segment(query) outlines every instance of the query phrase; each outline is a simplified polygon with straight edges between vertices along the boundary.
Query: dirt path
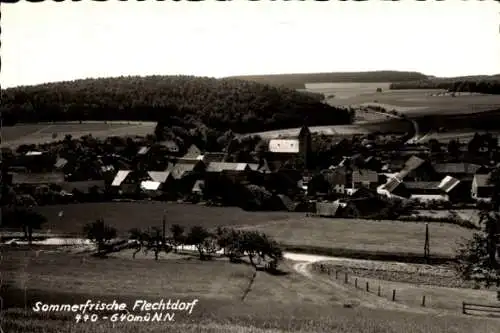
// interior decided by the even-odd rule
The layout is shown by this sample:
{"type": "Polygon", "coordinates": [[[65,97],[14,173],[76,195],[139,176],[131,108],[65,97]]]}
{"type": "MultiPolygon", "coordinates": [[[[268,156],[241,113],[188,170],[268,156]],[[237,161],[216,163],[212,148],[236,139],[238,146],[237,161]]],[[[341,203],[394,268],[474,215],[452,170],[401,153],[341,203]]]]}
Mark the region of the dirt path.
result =
{"type": "Polygon", "coordinates": [[[402,304],[396,303],[366,292],[352,288],[352,286],[346,286],[343,284],[331,279],[327,276],[323,276],[311,272],[310,267],[311,263],[305,262],[294,263],[293,267],[296,272],[307,278],[319,283],[328,285],[336,289],[336,295],[345,299],[345,304],[350,304],[373,308],[382,308],[392,310],[406,311],[424,313],[429,313],[429,311],[414,309],[402,304]]]}

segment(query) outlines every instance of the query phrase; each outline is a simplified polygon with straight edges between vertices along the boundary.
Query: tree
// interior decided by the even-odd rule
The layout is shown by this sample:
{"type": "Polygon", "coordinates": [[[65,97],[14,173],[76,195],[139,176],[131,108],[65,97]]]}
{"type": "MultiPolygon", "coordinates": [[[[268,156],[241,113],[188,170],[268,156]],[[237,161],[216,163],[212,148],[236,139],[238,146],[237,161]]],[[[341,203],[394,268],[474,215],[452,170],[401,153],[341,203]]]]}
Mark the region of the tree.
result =
{"type": "Polygon", "coordinates": [[[465,279],[479,281],[484,281],[488,286],[494,281],[500,282],[500,266],[498,261],[500,240],[500,171],[497,167],[491,174],[489,181],[493,188],[493,193],[491,203],[486,203],[482,205],[479,215],[480,219],[481,230],[473,235],[472,239],[462,244],[459,249],[457,254],[458,264],[457,266],[458,270],[465,279]]]}
{"type": "Polygon", "coordinates": [[[46,217],[30,209],[26,208],[20,208],[16,207],[12,209],[2,209],[2,224],[6,226],[19,227],[23,230],[24,234],[24,238],[28,240],[30,246],[32,242],[33,229],[40,229],[43,224],[47,222],[46,217]]]}
{"type": "Polygon", "coordinates": [[[184,243],[185,239],[184,232],[185,231],[184,227],[178,224],[173,224],[170,228],[170,230],[172,234],[172,244],[174,248],[174,252],[177,253],[177,247],[184,243]]]}
{"type": "Polygon", "coordinates": [[[482,230],[473,234],[473,238],[461,244],[458,250],[457,257],[458,264],[457,269],[463,278],[467,280],[472,280],[478,282],[484,282],[486,286],[491,285],[495,280],[498,284],[500,277],[500,272],[497,256],[499,240],[499,227],[500,215],[496,212],[485,210],[480,213],[480,221],[482,226],[482,230]]]}
{"type": "Polygon", "coordinates": [[[206,239],[211,235],[206,229],[200,226],[193,226],[190,230],[186,238],[186,243],[190,245],[194,245],[197,249],[199,253],[200,259],[201,260],[205,260],[206,257],[204,251],[204,247],[206,239]]]}
{"type": "Polygon", "coordinates": [[[435,139],[430,139],[428,143],[429,146],[432,153],[437,153],[441,152],[441,146],[439,141],[435,139]]]}
{"type": "Polygon", "coordinates": [[[103,219],[99,219],[92,223],[86,224],[83,229],[84,233],[85,233],[87,238],[96,244],[97,244],[97,255],[102,254],[106,247],[111,239],[115,238],[117,234],[117,230],[110,226],[105,224],[103,219]]]}
{"type": "Polygon", "coordinates": [[[172,252],[172,247],[164,241],[160,228],[154,227],[147,231],[142,231],[136,228],[130,230],[129,233],[130,234],[129,239],[136,240],[135,247],[134,245],[135,251],[133,254],[133,258],[135,258],[136,254],[142,250],[146,256],[152,250],[155,256],[155,260],[159,260],[159,253],[163,251],[166,253],[172,252]]]}
{"type": "Polygon", "coordinates": [[[460,148],[459,144],[457,140],[450,140],[447,147],[447,150],[450,155],[454,157],[458,157],[460,154],[460,148]]]}

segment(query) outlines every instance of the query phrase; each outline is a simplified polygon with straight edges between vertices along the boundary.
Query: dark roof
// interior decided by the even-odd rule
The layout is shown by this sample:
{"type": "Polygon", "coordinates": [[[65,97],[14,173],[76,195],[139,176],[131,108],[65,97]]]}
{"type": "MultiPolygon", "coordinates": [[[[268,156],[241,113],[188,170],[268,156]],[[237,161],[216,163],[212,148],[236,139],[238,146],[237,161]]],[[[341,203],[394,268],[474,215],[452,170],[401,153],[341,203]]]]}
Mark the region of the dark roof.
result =
{"type": "Polygon", "coordinates": [[[405,180],[404,185],[407,189],[438,189],[439,187],[440,182],[432,182],[420,181],[410,182],[406,181],[405,180]]]}
{"type": "Polygon", "coordinates": [[[67,192],[72,192],[73,190],[77,190],[81,192],[88,192],[90,188],[94,187],[103,188],[105,187],[105,181],[101,180],[98,180],[94,181],[87,181],[65,182],[60,184],[60,185],[63,190],[67,192]]]}
{"type": "Polygon", "coordinates": [[[434,165],[434,168],[437,173],[446,174],[475,174],[477,170],[481,169],[481,165],[469,163],[440,163],[434,165]]]}
{"type": "Polygon", "coordinates": [[[347,175],[345,171],[341,169],[333,169],[335,170],[330,170],[322,172],[323,176],[328,183],[331,184],[345,184],[347,181],[347,175]]]}
{"type": "Polygon", "coordinates": [[[30,184],[34,185],[39,184],[56,184],[64,182],[65,178],[63,173],[12,173],[12,184],[30,184]]]}
{"type": "Polygon", "coordinates": [[[353,182],[366,182],[377,183],[378,181],[378,173],[372,170],[364,169],[360,169],[358,170],[354,170],[352,174],[353,180],[353,182]]]}
{"type": "Polygon", "coordinates": [[[207,163],[214,162],[223,162],[225,158],[225,153],[219,152],[207,152],[203,154],[201,154],[201,155],[203,162],[207,163]]]}
{"type": "Polygon", "coordinates": [[[396,188],[402,184],[402,182],[398,179],[394,177],[394,178],[389,179],[387,183],[383,185],[383,189],[387,190],[387,191],[392,193],[396,188]]]}

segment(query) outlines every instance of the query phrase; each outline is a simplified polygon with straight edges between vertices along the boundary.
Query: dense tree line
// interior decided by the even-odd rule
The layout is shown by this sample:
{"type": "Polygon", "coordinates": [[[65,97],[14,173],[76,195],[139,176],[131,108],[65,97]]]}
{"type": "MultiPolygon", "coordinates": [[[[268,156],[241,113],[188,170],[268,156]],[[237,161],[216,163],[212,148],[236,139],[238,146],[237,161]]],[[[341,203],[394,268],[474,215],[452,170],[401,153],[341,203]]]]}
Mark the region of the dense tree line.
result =
{"type": "Polygon", "coordinates": [[[491,77],[465,78],[456,78],[444,79],[444,78],[416,81],[392,83],[389,88],[393,90],[412,89],[444,89],[450,92],[468,92],[473,93],[496,94],[500,94],[500,76],[493,76],[491,77]]]}
{"type": "Polygon", "coordinates": [[[332,107],[320,102],[321,97],[313,94],[306,94],[289,89],[275,87],[258,83],[234,79],[222,79],[188,76],[149,76],[147,77],[126,77],[89,79],[10,88],[2,91],[3,95],[1,108],[4,124],[12,124],[20,122],[99,120],[131,120],[160,121],[165,126],[178,128],[186,131],[206,127],[218,131],[224,131],[231,129],[236,132],[244,133],[301,126],[306,116],[310,125],[321,124],[346,124],[350,122],[350,115],[347,110],[332,107]]]}
{"type": "Polygon", "coordinates": [[[388,71],[371,71],[367,72],[345,72],[323,73],[280,74],[272,75],[262,75],[234,76],[230,78],[239,79],[278,86],[282,86],[293,89],[304,89],[306,83],[319,83],[342,82],[398,82],[422,80],[427,78],[426,75],[416,72],[388,71]]]}

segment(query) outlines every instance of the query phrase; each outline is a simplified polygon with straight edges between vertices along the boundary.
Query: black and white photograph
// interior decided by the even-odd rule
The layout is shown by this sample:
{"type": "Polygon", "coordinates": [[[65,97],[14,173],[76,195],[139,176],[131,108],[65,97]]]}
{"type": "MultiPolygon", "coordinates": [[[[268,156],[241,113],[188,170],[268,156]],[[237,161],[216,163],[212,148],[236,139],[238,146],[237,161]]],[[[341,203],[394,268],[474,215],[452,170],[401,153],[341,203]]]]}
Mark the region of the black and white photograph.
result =
{"type": "Polygon", "coordinates": [[[495,0],[363,0],[296,0],[36,1],[1,1],[0,192],[0,333],[407,333],[500,333],[500,2],[495,0]]]}

